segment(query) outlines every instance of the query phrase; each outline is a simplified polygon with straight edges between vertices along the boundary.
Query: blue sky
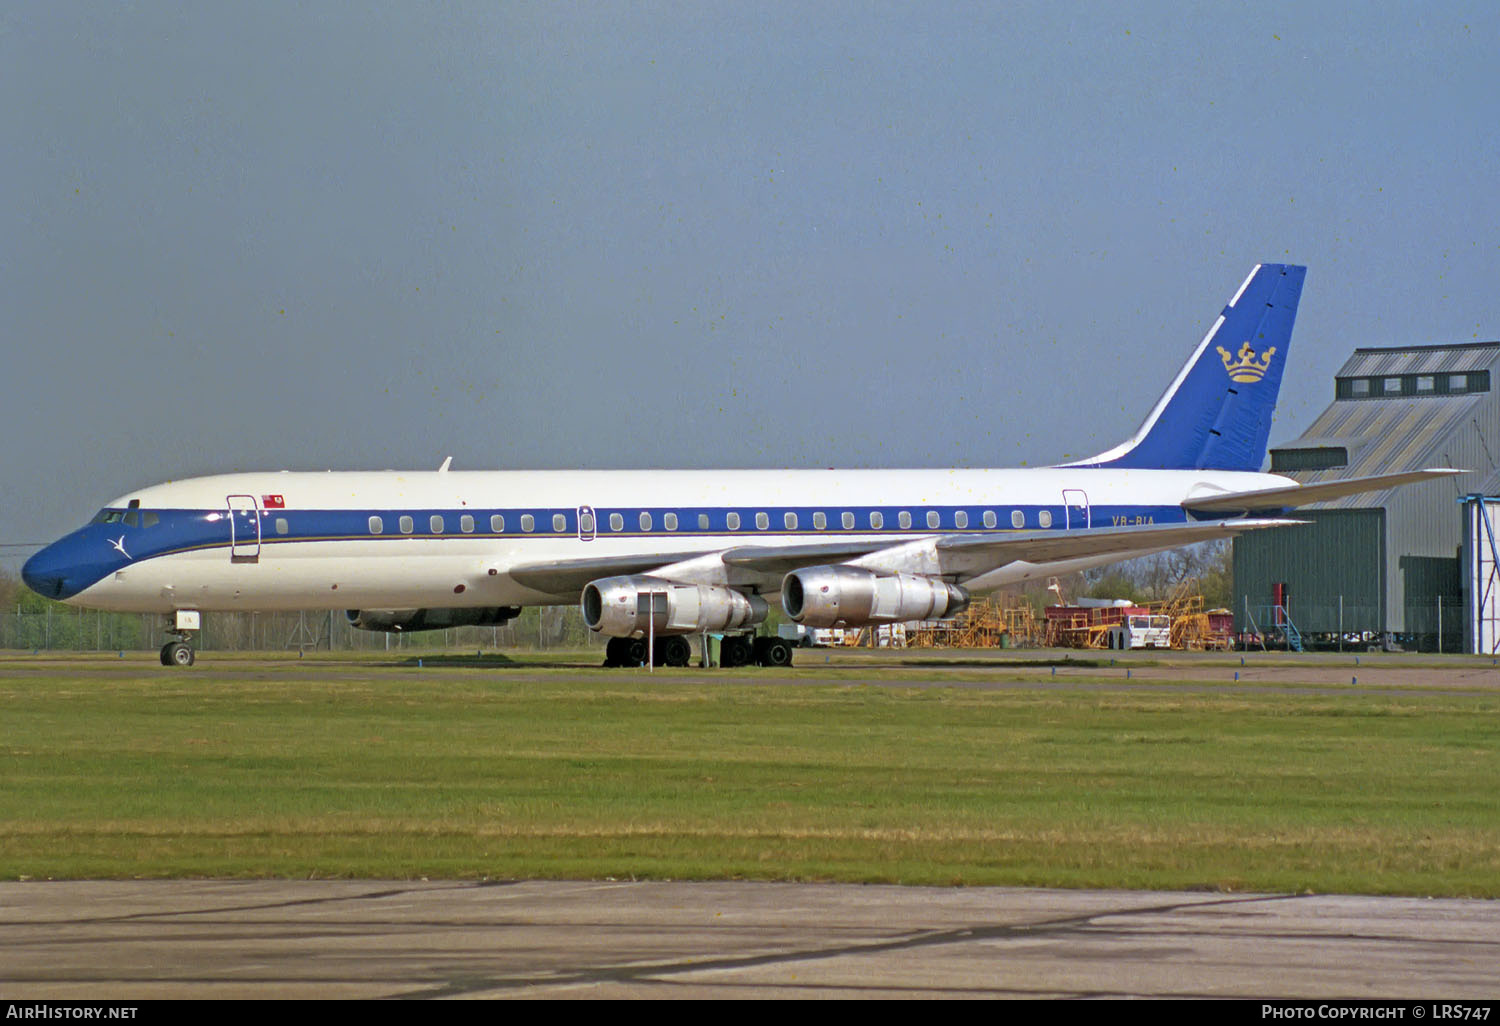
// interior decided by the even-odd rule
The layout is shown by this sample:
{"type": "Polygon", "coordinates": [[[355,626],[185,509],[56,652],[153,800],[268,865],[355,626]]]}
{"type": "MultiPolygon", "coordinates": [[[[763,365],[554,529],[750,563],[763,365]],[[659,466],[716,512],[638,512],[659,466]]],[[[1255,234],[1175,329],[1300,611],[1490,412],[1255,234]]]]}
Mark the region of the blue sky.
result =
{"type": "Polygon", "coordinates": [[[1352,348],[1499,338],[1500,7],[1492,4],[1156,3],[261,3],[242,5],[22,2],[0,8],[4,188],[0,197],[0,308],[6,312],[0,422],[5,438],[0,543],[50,540],[135,485],[230,469],[431,468],[452,454],[457,468],[1037,465],[1103,450],[1130,433],[1255,261],[1310,265],[1273,442],[1296,436],[1330,400],[1331,376],[1352,348]]]}

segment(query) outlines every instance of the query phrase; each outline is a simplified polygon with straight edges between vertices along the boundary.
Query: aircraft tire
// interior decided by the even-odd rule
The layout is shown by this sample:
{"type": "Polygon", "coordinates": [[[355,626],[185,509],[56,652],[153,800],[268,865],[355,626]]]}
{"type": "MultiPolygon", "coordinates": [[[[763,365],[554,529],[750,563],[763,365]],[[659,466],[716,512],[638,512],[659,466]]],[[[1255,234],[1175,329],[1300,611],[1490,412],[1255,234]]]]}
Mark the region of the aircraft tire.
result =
{"type": "Polygon", "coordinates": [[[664,665],[671,667],[686,667],[691,659],[691,647],[686,638],[678,636],[666,638],[658,647],[658,652],[664,665]]]}
{"type": "Polygon", "coordinates": [[[171,666],[185,667],[193,665],[195,658],[195,654],[191,646],[184,642],[174,642],[167,645],[163,648],[164,664],[171,666]]]}
{"type": "Polygon", "coordinates": [[[786,667],[791,665],[793,660],[793,650],[791,645],[782,638],[769,638],[758,661],[762,667],[786,667]]]}
{"type": "Polygon", "coordinates": [[[603,666],[607,668],[617,668],[625,665],[627,639],[611,637],[607,643],[603,666]]]}
{"type": "Polygon", "coordinates": [[[749,640],[743,637],[725,637],[721,643],[720,656],[720,666],[726,668],[737,667],[749,664],[752,658],[752,649],[749,640]]]}
{"type": "Polygon", "coordinates": [[[645,639],[633,639],[622,639],[625,643],[622,647],[623,658],[620,665],[631,667],[639,667],[645,665],[647,657],[647,643],[645,639]]]}

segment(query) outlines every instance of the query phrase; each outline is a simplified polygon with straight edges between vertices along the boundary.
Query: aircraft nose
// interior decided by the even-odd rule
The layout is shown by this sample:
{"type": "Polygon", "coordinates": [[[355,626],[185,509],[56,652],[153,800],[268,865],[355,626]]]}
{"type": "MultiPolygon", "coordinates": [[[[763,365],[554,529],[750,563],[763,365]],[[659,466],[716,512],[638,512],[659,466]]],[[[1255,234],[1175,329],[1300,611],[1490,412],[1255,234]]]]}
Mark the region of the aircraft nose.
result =
{"type": "Polygon", "coordinates": [[[80,590],[72,585],[68,569],[59,558],[58,546],[53,544],[36,553],[23,564],[21,573],[23,581],[32,591],[49,599],[65,599],[80,590]]]}

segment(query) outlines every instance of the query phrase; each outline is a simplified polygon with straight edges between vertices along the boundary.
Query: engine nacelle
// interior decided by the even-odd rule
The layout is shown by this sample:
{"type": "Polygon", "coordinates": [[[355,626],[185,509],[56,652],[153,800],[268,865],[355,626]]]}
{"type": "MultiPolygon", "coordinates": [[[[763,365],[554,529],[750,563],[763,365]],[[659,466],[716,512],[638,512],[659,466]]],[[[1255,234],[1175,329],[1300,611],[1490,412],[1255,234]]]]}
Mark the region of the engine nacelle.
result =
{"type": "Polygon", "coordinates": [[[797,623],[814,628],[857,627],[942,618],[960,612],[969,605],[970,595],[964,588],[933,577],[903,573],[880,573],[852,566],[832,565],[800,569],[786,575],[782,587],[782,606],[787,615],[797,623]]]}
{"type": "Polygon", "coordinates": [[[464,626],[502,626],[521,613],[520,607],[475,607],[390,610],[346,610],[346,617],[350,625],[361,630],[385,632],[408,632],[443,629],[464,626]]]}
{"type": "Polygon", "coordinates": [[[642,637],[652,630],[657,637],[747,627],[761,622],[767,617],[768,605],[764,599],[723,586],[678,584],[661,578],[638,575],[607,578],[591,582],[583,589],[581,606],[584,621],[591,630],[611,637],[642,637]]]}

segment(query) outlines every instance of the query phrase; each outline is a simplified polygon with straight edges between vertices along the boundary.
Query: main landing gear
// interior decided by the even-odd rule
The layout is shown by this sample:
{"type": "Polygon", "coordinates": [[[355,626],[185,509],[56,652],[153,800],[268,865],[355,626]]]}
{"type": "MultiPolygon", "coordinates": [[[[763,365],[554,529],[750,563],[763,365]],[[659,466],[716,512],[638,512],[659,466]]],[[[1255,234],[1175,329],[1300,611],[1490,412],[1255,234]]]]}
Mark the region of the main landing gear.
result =
{"type": "Polygon", "coordinates": [[[774,636],[755,637],[747,635],[723,637],[720,647],[720,666],[726,668],[753,665],[771,668],[789,667],[793,662],[793,645],[785,639],[774,636]]]}
{"type": "MultiPolygon", "coordinates": [[[[610,638],[606,647],[605,667],[637,667],[646,665],[648,653],[648,643],[646,639],[636,638],[610,638]]],[[[684,636],[669,636],[657,640],[655,644],[653,666],[686,667],[691,659],[691,646],[684,636]]]]}
{"type": "MultiPolygon", "coordinates": [[[[747,635],[730,635],[722,638],[719,650],[719,666],[727,668],[756,664],[765,667],[786,667],[792,664],[793,646],[788,640],[777,637],[754,637],[747,635]]],[[[648,649],[647,640],[638,638],[612,638],[607,642],[604,667],[640,667],[646,664],[648,649]]],[[[691,647],[686,637],[675,635],[657,639],[654,648],[654,666],[686,667],[691,659],[691,647]]]]}

